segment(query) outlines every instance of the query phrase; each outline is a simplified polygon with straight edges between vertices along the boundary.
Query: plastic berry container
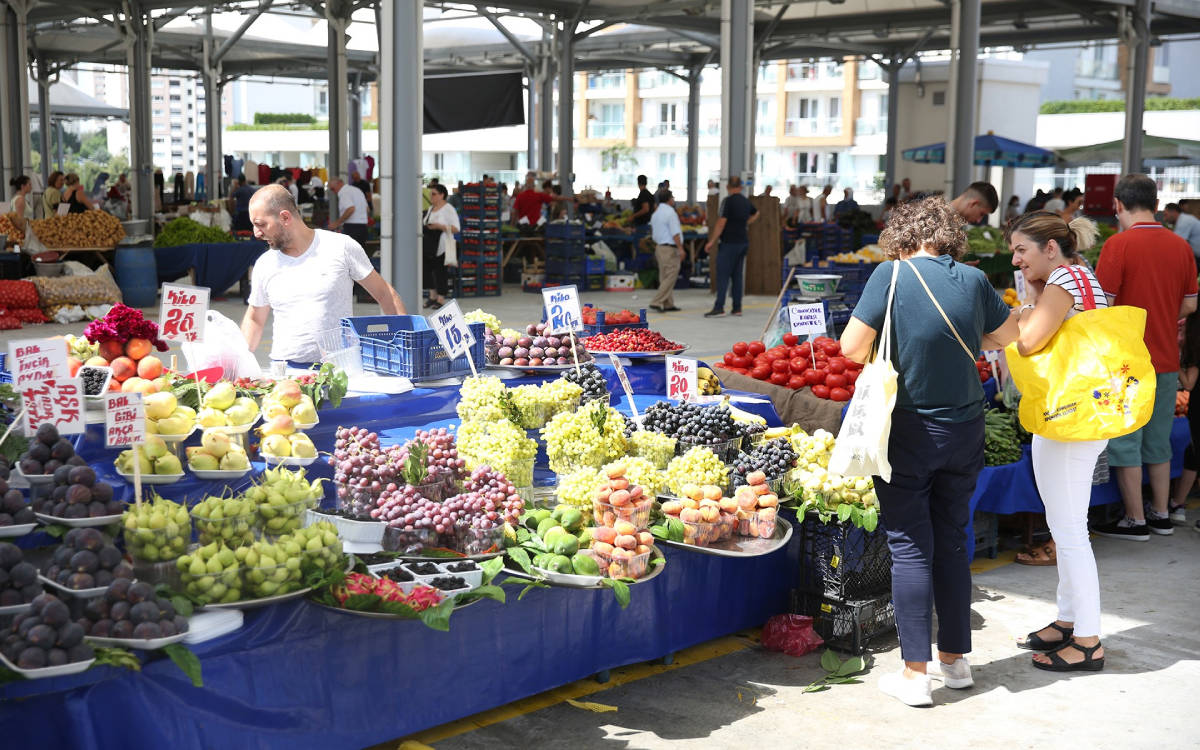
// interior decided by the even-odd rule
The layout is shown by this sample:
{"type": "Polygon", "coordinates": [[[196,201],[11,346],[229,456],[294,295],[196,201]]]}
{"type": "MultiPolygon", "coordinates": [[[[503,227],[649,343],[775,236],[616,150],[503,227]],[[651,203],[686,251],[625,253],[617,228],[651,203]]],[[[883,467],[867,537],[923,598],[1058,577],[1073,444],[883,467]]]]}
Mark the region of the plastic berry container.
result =
{"type": "Polygon", "coordinates": [[[717,540],[722,541],[730,539],[733,535],[738,523],[737,518],[735,513],[722,512],[717,522],[717,527],[718,533],[717,540]]]}
{"type": "Polygon", "coordinates": [[[244,588],[244,594],[250,599],[271,597],[286,594],[298,590],[302,587],[300,560],[294,558],[287,563],[278,565],[245,568],[243,572],[244,588]]]}
{"type": "Polygon", "coordinates": [[[593,549],[592,551],[604,576],[610,578],[624,578],[637,579],[643,577],[646,573],[653,550],[638,554],[619,548],[607,553],[593,549]]]}
{"type": "Polygon", "coordinates": [[[736,531],[740,536],[755,537],[767,539],[774,537],[778,517],[774,508],[763,508],[756,511],[739,511],[736,531]]]}
{"type": "Polygon", "coordinates": [[[692,448],[699,446],[708,448],[722,461],[727,464],[734,462],[739,454],[742,443],[742,436],[720,441],[710,441],[688,436],[681,436],[677,438],[676,455],[682,455],[692,448]]]}
{"type": "Polygon", "coordinates": [[[681,521],[684,526],[684,543],[702,547],[706,547],[720,540],[721,522],[703,522],[681,521]]]}
{"type": "Polygon", "coordinates": [[[456,551],[468,556],[493,554],[502,552],[504,548],[505,532],[503,523],[484,529],[460,523],[455,529],[456,545],[456,551]]]}
{"type": "Polygon", "coordinates": [[[649,528],[651,514],[654,503],[654,497],[644,497],[638,502],[617,506],[597,500],[593,500],[593,517],[596,524],[602,526],[613,527],[617,521],[627,521],[634,525],[639,532],[649,528]]]}
{"type": "Polygon", "coordinates": [[[403,555],[421,555],[425,550],[437,547],[438,535],[435,529],[418,528],[410,529],[393,526],[386,526],[383,531],[381,544],[383,551],[392,552],[397,552],[403,555]]]}
{"type": "Polygon", "coordinates": [[[213,542],[220,542],[231,548],[248,545],[254,541],[254,534],[258,513],[252,510],[244,514],[216,520],[198,517],[192,512],[192,521],[199,543],[203,545],[213,542]]]}

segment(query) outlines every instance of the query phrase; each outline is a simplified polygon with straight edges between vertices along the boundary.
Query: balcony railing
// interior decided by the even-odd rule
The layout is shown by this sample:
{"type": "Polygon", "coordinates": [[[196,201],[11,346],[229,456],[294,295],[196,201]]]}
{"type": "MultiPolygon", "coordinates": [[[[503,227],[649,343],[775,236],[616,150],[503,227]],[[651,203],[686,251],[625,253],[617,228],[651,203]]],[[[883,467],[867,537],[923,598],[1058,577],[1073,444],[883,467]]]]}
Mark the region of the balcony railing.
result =
{"type": "Polygon", "coordinates": [[[884,117],[882,118],[857,118],[855,125],[855,134],[858,136],[866,136],[883,134],[887,134],[888,119],[884,117]]]}
{"type": "Polygon", "coordinates": [[[840,117],[834,118],[790,118],[785,121],[785,135],[798,137],[815,136],[834,136],[842,134],[842,121],[840,117]]]}
{"type": "Polygon", "coordinates": [[[839,80],[843,78],[843,64],[827,61],[814,63],[795,63],[787,65],[786,76],[788,81],[802,81],[839,80]]]}
{"type": "Polygon", "coordinates": [[[588,122],[588,137],[593,139],[614,138],[619,138],[624,136],[625,128],[624,122],[588,122]]]}
{"type": "Polygon", "coordinates": [[[774,137],[776,133],[776,126],[775,119],[772,115],[771,119],[765,120],[761,119],[756,122],[756,132],[758,136],[774,137]]]}
{"type": "Polygon", "coordinates": [[[1118,78],[1117,66],[1116,62],[1111,60],[1080,57],[1076,63],[1076,75],[1083,78],[1112,79],[1118,78]]]}
{"type": "Polygon", "coordinates": [[[608,74],[590,75],[588,78],[588,90],[607,89],[622,89],[625,85],[625,77],[624,73],[608,74]]]}
{"type": "Polygon", "coordinates": [[[639,138],[678,137],[686,137],[687,133],[687,129],[686,125],[667,122],[661,122],[659,123],[645,123],[639,124],[637,130],[639,138]]]}

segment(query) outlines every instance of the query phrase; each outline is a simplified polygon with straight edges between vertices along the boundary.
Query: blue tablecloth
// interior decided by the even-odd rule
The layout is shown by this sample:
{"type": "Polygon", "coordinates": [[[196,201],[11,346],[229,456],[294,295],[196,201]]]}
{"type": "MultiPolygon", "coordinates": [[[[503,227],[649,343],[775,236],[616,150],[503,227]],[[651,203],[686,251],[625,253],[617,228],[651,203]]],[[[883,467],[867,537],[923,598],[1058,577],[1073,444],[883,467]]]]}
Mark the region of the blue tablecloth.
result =
{"type": "MultiPolygon", "coordinates": [[[[194,688],[168,660],[148,662],[141,674],[100,667],[75,676],[0,685],[0,733],[8,747],[360,747],[382,742],[500,705],[611,668],[652,659],[762,622],[787,609],[800,555],[798,543],[763,558],[733,559],[668,548],[666,569],[654,580],[632,587],[630,608],[621,611],[609,591],[536,590],[517,603],[515,587],[506,606],[487,600],[453,615],[450,633],[435,632],[416,622],[372,619],[330,611],[302,601],[246,612],[246,625],[236,633],[193,647],[203,665],[205,688],[194,688]]],[[[401,396],[369,396],[347,399],[340,408],[321,411],[321,423],[310,432],[318,446],[327,448],[338,425],[366,426],[379,432],[384,443],[404,440],[420,427],[454,422],[457,388],[423,388],[401,396]]],[[[104,450],[95,427],[79,440],[80,452],[122,491],[128,488],[110,471],[114,451],[104,450]]],[[[163,489],[170,498],[196,500],[222,485],[190,480],[163,489]]],[[[662,363],[630,367],[631,381],[642,386],[661,384],[662,363]]],[[[778,421],[769,403],[742,406],[778,421]]],[[[309,468],[309,474],[329,476],[330,468],[320,461],[309,468]]],[[[659,397],[647,392],[634,398],[641,409],[659,397]]],[[[625,411],[624,397],[614,403],[625,411]]]]}
{"type": "Polygon", "coordinates": [[[173,281],[191,271],[195,272],[195,285],[211,288],[213,296],[221,296],[234,284],[240,280],[257,259],[267,248],[266,243],[256,240],[239,242],[200,244],[189,244],[177,246],[154,248],[159,282],[173,281]]]}

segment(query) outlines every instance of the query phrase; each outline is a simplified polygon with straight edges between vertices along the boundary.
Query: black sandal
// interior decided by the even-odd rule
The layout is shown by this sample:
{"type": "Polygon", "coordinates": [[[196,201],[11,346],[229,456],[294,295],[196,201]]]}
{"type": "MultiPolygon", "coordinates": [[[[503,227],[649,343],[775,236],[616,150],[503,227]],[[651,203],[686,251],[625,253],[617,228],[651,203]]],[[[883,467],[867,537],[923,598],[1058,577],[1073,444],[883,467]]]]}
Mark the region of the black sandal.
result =
{"type": "Polygon", "coordinates": [[[1105,657],[1093,658],[1094,653],[1103,646],[1100,642],[1090,648],[1073,641],[1068,646],[1080,651],[1085,656],[1082,661],[1074,663],[1068,662],[1059,655],[1067,646],[1045,654],[1051,661],[1047,664],[1034,660],[1033,665],[1041,670],[1057,672],[1092,671],[1101,671],[1104,666],[1105,657]]]}
{"type": "Polygon", "coordinates": [[[1042,639],[1038,634],[1041,631],[1034,631],[1028,634],[1024,640],[1017,643],[1019,648],[1038,651],[1049,651],[1056,650],[1071,642],[1073,634],[1073,628],[1067,628],[1060,626],[1055,622],[1051,622],[1047,627],[1055,630],[1063,635],[1063,639],[1051,642],[1042,639]]]}

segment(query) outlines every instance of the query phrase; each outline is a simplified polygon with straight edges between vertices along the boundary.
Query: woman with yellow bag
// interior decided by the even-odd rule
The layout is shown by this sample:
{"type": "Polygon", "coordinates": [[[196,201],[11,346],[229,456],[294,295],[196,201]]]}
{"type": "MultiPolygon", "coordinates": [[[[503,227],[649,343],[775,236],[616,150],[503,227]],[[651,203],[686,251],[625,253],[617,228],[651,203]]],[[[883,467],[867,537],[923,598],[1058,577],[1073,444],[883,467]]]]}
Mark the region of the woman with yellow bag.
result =
{"type": "MultiPolygon", "coordinates": [[[[1020,338],[1007,348],[1008,365],[1023,396],[1020,411],[1022,424],[1033,434],[1032,455],[1036,484],[1046,509],[1046,519],[1057,547],[1058,589],[1058,619],[1018,643],[1023,648],[1046,652],[1033,656],[1033,666],[1052,671],[1101,671],[1105,657],[1100,641],[1100,607],[1098,575],[1086,524],[1094,469],[1108,437],[1137,429],[1137,402],[1153,399],[1154,377],[1147,350],[1141,370],[1121,363],[1122,352],[1113,352],[1113,316],[1121,317],[1129,308],[1112,308],[1068,324],[1077,314],[1108,308],[1108,301],[1097,279],[1079,254],[1093,246],[1098,232],[1094,223],[1081,217],[1068,223],[1057,213],[1041,210],[1018,217],[1007,229],[1014,264],[1024,275],[1036,304],[1026,304],[1019,312],[1020,338]],[[1092,427],[1097,411],[1118,416],[1108,424],[1092,427]],[[1080,376],[1099,373],[1098,377],[1080,383],[1080,376]]],[[[1124,331],[1124,339],[1143,345],[1144,312],[1141,329],[1124,331]]]]}

